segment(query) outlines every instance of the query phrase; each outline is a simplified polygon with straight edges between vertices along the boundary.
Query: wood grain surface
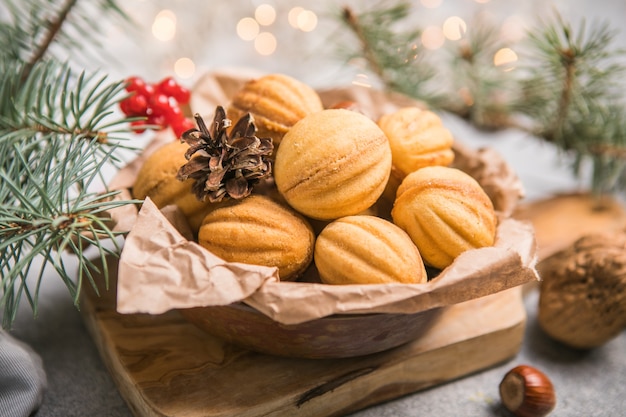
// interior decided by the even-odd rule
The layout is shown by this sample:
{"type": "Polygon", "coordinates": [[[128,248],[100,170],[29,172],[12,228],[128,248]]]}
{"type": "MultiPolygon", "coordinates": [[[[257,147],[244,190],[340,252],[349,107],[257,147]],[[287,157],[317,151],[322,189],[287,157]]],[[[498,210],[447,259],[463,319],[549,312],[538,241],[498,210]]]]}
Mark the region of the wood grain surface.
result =
{"type": "MultiPolygon", "coordinates": [[[[515,355],[521,344],[524,332],[525,317],[520,288],[514,289],[447,308],[434,326],[419,340],[383,353],[348,359],[290,359],[250,352],[228,344],[200,330],[188,322],[176,311],[156,316],[138,314],[122,315],[115,312],[115,295],[113,291],[103,291],[99,297],[91,291],[85,291],[81,306],[87,326],[102,356],[128,405],[137,416],[317,416],[337,416],[432,386],[494,365],[515,355]]],[[[109,266],[114,273],[117,265],[112,261],[109,266]]]]}
{"type": "Polygon", "coordinates": [[[563,194],[526,204],[520,204],[513,216],[520,220],[527,220],[532,222],[535,229],[535,234],[538,246],[538,255],[540,260],[545,258],[554,253],[565,248],[584,235],[596,232],[616,230],[622,228],[626,228],[626,210],[623,204],[614,198],[606,196],[601,198],[582,193],[578,194],[563,194]]]}

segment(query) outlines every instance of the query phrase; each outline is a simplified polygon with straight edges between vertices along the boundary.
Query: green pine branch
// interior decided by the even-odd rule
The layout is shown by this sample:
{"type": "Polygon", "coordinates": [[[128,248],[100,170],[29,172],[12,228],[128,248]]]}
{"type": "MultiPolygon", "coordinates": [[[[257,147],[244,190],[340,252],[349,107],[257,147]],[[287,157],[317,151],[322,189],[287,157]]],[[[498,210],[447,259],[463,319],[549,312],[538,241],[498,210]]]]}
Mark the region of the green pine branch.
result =
{"type": "Polygon", "coordinates": [[[592,167],[591,191],[598,194],[626,192],[626,106],[623,80],[626,68],[623,62],[624,50],[612,47],[616,32],[606,24],[594,24],[589,31],[584,21],[576,28],[558,15],[539,24],[528,32],[525,40],[515,45],[504,45],[500,40],[496,28],[488,22],[483,21],[472,24],[463,38],[453,45],[449,59],[440,57],[444,52],[430,52],[416,47],[419,58],[407,62],[396,43],[415,38],[420,31],[413,23],[410,29],[404,29],[402,25],[410,17],[408,0],[384,2],[360,14],[347,7],[340,20],[353,35],[352,47],[346,47],[349,58],[359,57],[367,62],[372,73],[376,75],[387,89],[401,92],[426,103],[434,109],[457,114],[481,129],[503,129],[513,127],[525,130],[540,138],[555,144],[571,162],[573,173],[580,176],[582,166],[589,161],[592,167]],[[504,71],[493,64],[494,53],[505,46],[517,49],[521,56],[514,70],[504,71]],[[440,69],[435,76],[431,76],[434,61],[439,63],[440,69]]]}
{"type": "Polygon", "coordinates": [[[534,58],[526,68],[529,75],[521,80],[522,101],[516,104],[519,112],[530,117],[535,123],[533,129],[538,136],[557,145],[565,154],[573,156],[572,170],[578,175],[584,162],[590,159],[592,167],[591,189],[598,194],[626,191],[626,102],[623,93],[624,85],[621,81],[626,73],[626,67],[618,61],[626,51],[610,47],[616,33],[606,25],[594,24],[589,29],[584,21],[576,29],[557,15],[554,20],[545,22],[535,31],[528,33],[534,58]]]}
{"type": "Polygon", "coordinates": [[[108,211],[137,201],[120,200],[116,191],[108,189],[104,172],[116,169],[139,150],[127,141],[131,133],[128,119],[118,111],[119,101],[127,96],[124,81],[109,81],[105,75],[74,70],[71,62],[61,62],[53,51],[75,46],[76,40],[66,41],[68,33],[90,31],[82,41],[94,39],[94,17],[82,21],[83,13],[90,7],[104,8],[114,14],[120,11],[112,1],[99,1],[90,5],[74,0],[55,2],[29,0],[24,2],[8,2],[9,18],[0,22],[0,33],[9,35],[0,42],[0,124],[0,302],[3,327],[10,327],[15,319],[20,303],[25,299],[36,316],[40,287],[46,270],[53,269],[63,281],[77,306],[82,287],[89,284],[97,291],[95,273],[104,280],[107,289],[109,274],[103,261],[96,266],[89,251],[95,251],[100,258],[119,254],[118,233],[108,211]],[[13,45],[6,49],[1,46],[3,42],[13,45]],[[77,262],[68,262],[68,256],[72,256],[77,262]]]}
{"type": "Polygon", "coordinates": [[[74,61],[81,60],[85,62],[98,61],[105,51],[101,48],[100,39],[101,28],[106,24],[114,25],[128,23],[129,19],[114,0],[49,0],[5,0],[3,6],[6,11],[0,18],[0,61],[12,60],[25,63],[30,67],[43,60],[67,61],[70,57],[74,61]]]}
{"type": "MultiPolygon", "coordinates": [[[[95,288],[93,272],[98,270],[85,253],[86,247],[95,247],[101,256],[116,253],[118,249],[112,223],[106,214],[106,210],[135,202],[115,200],[115,192],[107,189],[103,172],[107,166],[119,166],[123,161],[120,157],[121,149],[134,150],[127,144],[123,133],[128,131],[128,119],[114,115],[113,110],[124,93],[124,82],[106,83],[106,77],[87,76],[83,73],[75,75],[65,66],[48,63],[36,65],[22,84],[22,72],[16,71],[0,85],[0,97],[12,97],[1,101],[2,109],[0,124],[0,179],[2,183],[0,190],[0,274],[2,278],[2,296],[0,304],[4,306],[3,325],[8,327],[14,319],[20,300],[24,295],[36,314],[39,286],[45,268],[53,267],[64,282],[76,304],[85,278],[95,288]],[[63,254],[70,252],[77,256],[79,272],[68,270],[63,254]],[[33,272],[31,267],[39,257],[43,260],[39,272],[33,272]],[[33,284],[26,279],[33,274],[38,277],[33,284]],[[108,247],[110,240],[114,245],[114,251],[108,247]]],[[[107,271],[100,271],[107,282],[107,271]]]]}
{"type": "Polygon", "coordinates": [[[358,14],[348,7],[342,9],[340,19],[354,34],[357,39],[356,48],[345,47],[341,51],[348,61],[355,58],[363,58],[374,76],[378,77],[382,83],[390,89],[406,94],[428,103],[438,103],[443,97],[435,92],[431,87],[437,71],[433,64],[425,59],[425,51],[419,40],[422,32],[420,28],[405,30],[397,30],[397,23],[407,18],[410,14],[411,4],[403,1],[395,3],[387,8],[382,8],[363,12],[358,14]]]}

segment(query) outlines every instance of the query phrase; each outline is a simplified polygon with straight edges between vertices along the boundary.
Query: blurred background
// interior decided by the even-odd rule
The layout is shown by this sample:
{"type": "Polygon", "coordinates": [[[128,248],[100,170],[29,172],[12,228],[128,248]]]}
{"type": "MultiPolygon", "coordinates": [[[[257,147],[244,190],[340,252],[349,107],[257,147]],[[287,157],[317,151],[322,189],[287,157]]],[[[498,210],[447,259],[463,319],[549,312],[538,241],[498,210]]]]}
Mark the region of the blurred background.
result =
{"type": "MultiPolygon", "coordinates": [[[[345,62],[337,52],[336,45],[341,42],[350,42],[352,35],[340,23],[341,8],[347,5],[360,12],[381,1],[338,1],[234,0],[230,1],[182,0],[128,0],[123,3],[123,9],[134,19],[130,33],[127,27],[111,27],[106,30],[106,71],[115,77],[124,77],[136,73],[148,80],[155,80],[167,75],[174,75],[182,84],[191,85],[205,72],[224,67],[249,67],[268,72],[284,72],[318,88],[363,81],[363,68],[360,62],[345,62]]],[[[421,41],[425,47],[436,52],[457,42],[476,20],[477,16],[485,17],[499,26],[503,39],[516,42],[542,19],[553,17],[556,11],[574,25],[584,20],[588,23],[608,23],[615,29],[621,28],[626,17],[626,2],[622,0],[531,0],[522,2],[510,0],[414,0],[411,18],[406,20],[424,29],[421,41]]],[[[626,32],[621,32],[615,37],[622,45],[626,45],[626,32]]]]}
{"type": "MultiPolygon", "coordinates": [[[[360,13],[380,4],[391,5],[398,1],[345,0],[339,1],[233,0],[227,1],[186,0],[130,0],[123,2],[124,11],[132,18],[132,25],[111,24],[105,20],[103,54],[102,59],[85,61],[86,68],[103,70],[116,80],[136,74],[151,83],[171,75],[181,84],[191,89],[205,73],[219,69],[241,67],[268,73],[277,72],[288,74],[318,89],[351,85],[379,87],[375,78],[369,75],[362,60],[348,59],[341,46],[358,50],[358,42],[354,35],[341,21],[342,8],[347,6],[360,13]]],[[[419,40],[431,58],[443,56],[462,42],[466,33],[482,22],[487,22],[498,30],[503,43],[511,44],[494,55],[492,65],[515,71],[515,63],[522,54],[518,49],[530,31],[559,15],[576,29],[584,25],[588,32],[595,26],[607,26],[614,31],[614,47],[626,49],[626,31],[622,30],[626,14],[626,0],[531,0],[522,2],[510,0],[412,0],[411,16],[401,22],[424,30],[419,40]]],[[[524,181],[529,199],[545,197],[555,192],[580,188],[587,182],[587,175],[575,179],[554,148],[529,139],[527,134],[508,130],[492,134],[474,129],[466,123],[451,115],[442,115],[445,123],[457,138],[474,146],[491,146],[503,154],[524,181]]]]}

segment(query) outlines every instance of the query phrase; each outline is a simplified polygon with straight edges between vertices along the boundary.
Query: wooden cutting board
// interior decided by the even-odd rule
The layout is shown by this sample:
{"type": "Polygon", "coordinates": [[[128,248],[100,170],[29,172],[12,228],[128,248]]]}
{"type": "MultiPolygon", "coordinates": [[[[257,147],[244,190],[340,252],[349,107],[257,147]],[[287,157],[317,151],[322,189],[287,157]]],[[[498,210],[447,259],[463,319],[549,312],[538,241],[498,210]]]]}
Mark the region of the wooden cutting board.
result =
{"type": "Polygon", "coordinates": [[[532,222],[535,229],[535,234],[538,246],[538,255],[540,260],[545,258],[554,253],[567,247],[580,237],[595,232],[612,231],[626,228],[626,209],[623,203],[611,197],[593,197],[588,194],[576,193],[572,194],[563,194],[526,204],[520,204],[513,216],[520,220],[527,220],[532,222]]]}
{"type": "MultiPolygon", "coordinates": [[[[205,333],[189,323],[176,311],[157,316],[143,315],[120,315],[115,310],[115,291],[103,291],[99,297],[90,288],[84,292],[81,308],[88,328],[121,393],[136,416],[180,416],[193,417],[232,416],[242,417],[265,416],[338,416],[482,370],[507,360],[517,353],[523,341],[526,316],[522,300],[522,289],[518,288],[446,308],[436,325],[418,340],[390,351],[358,358],[319,360],[288,359],[259,354],[235,347],[205,333]]],[[[541,258],[571,243],[582,234],[597,230],[609,230],[626,226],[626,213],[619,203],[599,212],[588,196],[562,196],[520,207],[515,216],[535,223],[541,258]]],[[[116,263],[112,261],[109,266],[115,279],[116,263]]],[[[114,278],[110,288],[116,288],[114,278]]]]}
{"type": "MultiPolygon", "coordinates": [[[[104,292],[100,298],[91,291],[86,291],[81,307],[88,328],[121,393],[136,416],[238,416],[338,416],[486,368],[514,356],[521,345],[525,324],[525,316],[520,287],[501,293],[453,306],[445,310],[435,326],[417,341],[389,351],[358,358],[311,360],[282,358],[250,352],[225,343],[196,328],[175,311],[156,316],[144,315],[122,315],[115,312],[115,296],[112,291],[104,292]]],[[[109,266],[115,272],[116,264],[112,261],[109,266]]]]}

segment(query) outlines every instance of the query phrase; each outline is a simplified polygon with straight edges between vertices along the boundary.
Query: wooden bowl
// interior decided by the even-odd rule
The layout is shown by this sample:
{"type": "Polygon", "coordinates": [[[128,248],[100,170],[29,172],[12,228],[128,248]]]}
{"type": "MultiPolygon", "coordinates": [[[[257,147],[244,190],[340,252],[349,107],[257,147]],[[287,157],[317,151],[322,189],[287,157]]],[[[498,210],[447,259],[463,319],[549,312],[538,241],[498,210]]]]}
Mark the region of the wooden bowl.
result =
{"type": "Polygon", "coordinates": [[[180,310],[181,314],[188,320],[205,331],[235,345],[257,352],[279,356],[315,359],[355,357],[380,352],[405,344],[418,338],[428,330],[436,321],[442,309],[438,308],[412,314],[364,314],[334,315],[294,325],[285,325],[277,322],[245,304],[238,303],[226,306],[200,307],[180,310]]]}

